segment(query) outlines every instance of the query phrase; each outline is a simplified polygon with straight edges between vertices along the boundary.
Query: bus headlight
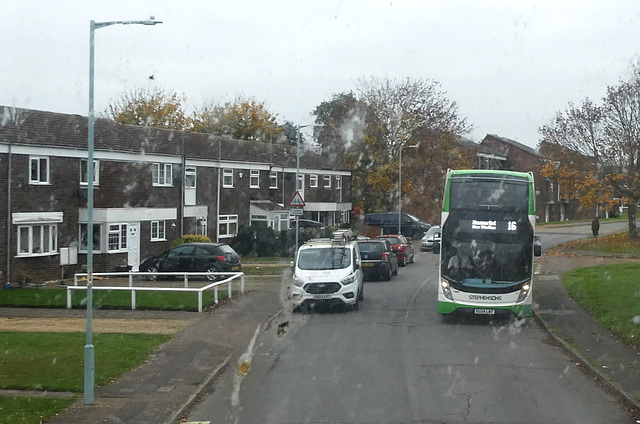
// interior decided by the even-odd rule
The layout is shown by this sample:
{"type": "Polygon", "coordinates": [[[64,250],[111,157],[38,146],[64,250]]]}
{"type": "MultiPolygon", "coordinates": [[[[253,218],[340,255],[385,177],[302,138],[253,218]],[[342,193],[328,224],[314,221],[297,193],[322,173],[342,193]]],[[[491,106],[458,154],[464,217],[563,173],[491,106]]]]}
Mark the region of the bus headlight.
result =
{"type": "Polygon", "coordinates": [[[524,283],[518,297],[517,302],[522,302],[525,300],[529,293],[531,287],[529,283],[524,283]]]}
{"type": "Polygon", "coordinates": [[[441,286],[444,296],[448,299],[452,301],[453,301],[453,297],[451,291],[449,283],[447,280],[442,280],[441,282],[441,286]]]}

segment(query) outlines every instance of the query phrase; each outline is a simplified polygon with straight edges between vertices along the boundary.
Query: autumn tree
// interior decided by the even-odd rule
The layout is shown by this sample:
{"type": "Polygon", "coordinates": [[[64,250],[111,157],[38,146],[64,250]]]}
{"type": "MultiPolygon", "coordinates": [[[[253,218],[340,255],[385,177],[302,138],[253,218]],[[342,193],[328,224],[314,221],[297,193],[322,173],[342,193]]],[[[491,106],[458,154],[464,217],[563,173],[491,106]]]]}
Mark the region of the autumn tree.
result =
{"type": "Polygon", "coordinates": [[[275,115],[268,111],[264,103],[253,99],[247,100],[240,97],[233,102],[228,102],[223,105],[213,105],[204,107],[195,113],[193,119],[193,131],[222,135],[227,135],[235,139],[267,142],[279,140],[279,135],[283,129],[278,123],[275,115]]]}
{"type": "Polygon", "coordinates": [[[441,198],[441,194],[432,191],[441,188],[440,180],[423,180],[423,178],[433,178],[438,169],[445,171],[460,155],[453,151],[456,147],[455,136],[468,132],[470,128],[465,119],[459,117],[456,104],[448,99],[436,81],[409,78],[401,80],[371,78],[358,81],[357,93],[351,92],[334,95],[330,101],[324,102],[315,109],[316,122],[326,125],[321,130],[318,139],[324,153],[340,160],[347,166],[353,169],[353,185],[354,197],[364,211],[397,210],[398,189],[402,190],[403,206],[421,215],[432,216],[437,213],[437,202],[424,202],[424,196],[441,198]],[[403,156],[403,177],[402,188],[398,187],[399,153],[401,147],[414,144],[418,148],[403,156]],[[412,201],[412,196],[421,201],[412,201]]]}
{"type": "Polygon", "coordinates": [[[629,238],[637,238],[637,231],[635,221],[637,204],[640,199],[640,61],[634,65],[632,78],[628,81],[621,81],[616,85],[608,87],[602,105],[597,106],[587,98],[579,108],[571,104],[566,111],[558,113],[553,122],[541,128],[542,141],[556,147],[554,154],[549,156],[553,161],[548,162],[543,169],[543,175],[557,177],[585,206],[600,203],[611,204],[616,197],[621,197],[628,206],[629,238]]]}
{"type": "Polygon", "coordinates": [[[191,120],[184,114],[182,99],[176,92],[170,93],[160,89],[149,90],[137,89],[124,93],[109,105],[104,113],[106,117],[118,123],[130,125],[144,126],[183,131],[191,128],[191,120]]]}

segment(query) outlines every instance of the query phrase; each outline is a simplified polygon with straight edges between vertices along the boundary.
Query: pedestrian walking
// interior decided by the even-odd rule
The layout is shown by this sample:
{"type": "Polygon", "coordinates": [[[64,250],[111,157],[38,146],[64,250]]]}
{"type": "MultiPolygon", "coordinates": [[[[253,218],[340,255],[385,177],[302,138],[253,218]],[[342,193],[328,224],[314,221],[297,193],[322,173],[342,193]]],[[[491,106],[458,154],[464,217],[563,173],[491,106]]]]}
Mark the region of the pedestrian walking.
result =
{"type": "Polygon", "coordinates": [[[598,236],[600,225],[599,220],[597,215],[593,220],[591,224],[591,227],[594,238],[598,236]]]}

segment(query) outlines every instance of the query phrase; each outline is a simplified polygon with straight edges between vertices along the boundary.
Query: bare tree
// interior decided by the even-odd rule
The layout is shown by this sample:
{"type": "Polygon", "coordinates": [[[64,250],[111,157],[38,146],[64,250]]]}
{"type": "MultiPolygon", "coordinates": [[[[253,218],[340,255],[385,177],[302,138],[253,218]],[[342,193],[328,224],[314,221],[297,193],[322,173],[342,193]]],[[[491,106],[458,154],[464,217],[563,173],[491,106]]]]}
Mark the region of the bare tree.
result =
{"type": "Polygon", "coordinates": [[[428,130],[435,133],[464,135],[471,130],[471,126],[467,124],[466,118],[459,118],[457,104],[446,97],[446,92],[442,91],[438,82],[430,80],[408,78],[401,80],[371,77],[370,79],[359,79],[358,84],[358,90],[361,100],[367,104],[371,120],[376,122],[381,127],[390,156],[396,156],[400,148],[419,130],[428,130]]]}
{"type": "Polygon", "coordinates": [[[543,143],[548,143],[552,146],[549,150],[551,161],[543,167],[543,176],[554,176],[586,206],[601,203],[612,204],[615,197],[622,197],[628,206],[629,238],[637,238],[636,219],[636,207],[640,197],[640,61],[633,67],[633,75],[630,81],[621,81],[616,85],[609,87],[600,107],[587,98],[579,108],[571,103],[566,111],[557,113],[553,122],[540,128],[543,143]]]}

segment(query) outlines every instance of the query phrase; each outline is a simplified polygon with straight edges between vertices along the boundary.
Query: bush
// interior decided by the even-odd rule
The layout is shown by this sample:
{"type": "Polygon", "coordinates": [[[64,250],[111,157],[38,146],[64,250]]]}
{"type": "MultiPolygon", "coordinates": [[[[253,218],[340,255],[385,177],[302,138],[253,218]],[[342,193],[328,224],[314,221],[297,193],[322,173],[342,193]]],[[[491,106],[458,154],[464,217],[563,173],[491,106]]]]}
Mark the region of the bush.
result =
{"type": "Polygon", "coordinates": [[[177,239],[173,241],[172,247],[178,246],[178,245],[186,243],[199,242],[205,242],[210,243],[211,241],[212,240],[208,237],[203,235],[185,235],[182,237],[177,239]]]}
{"type": "Polygon", "coordinates": [[[252,253],[254,248],[255,240],[254,232],[254,228],[250,226],[239,226],[236,238],[236,242],[234,248],[238,254],[242,256],[246,256],[252,253]]]}
{"type": "Polygon", "coordinates": [[[273,256],[278,249],[278,243],[276,239],[276,234],[272,228],[257,228],[255,238],[255,247],[257,255],[261,257],[273,256]]]}

